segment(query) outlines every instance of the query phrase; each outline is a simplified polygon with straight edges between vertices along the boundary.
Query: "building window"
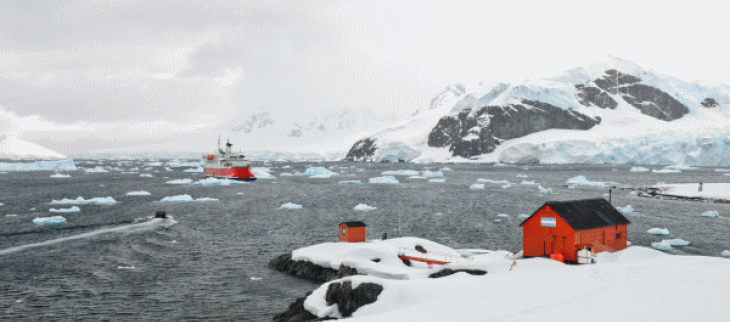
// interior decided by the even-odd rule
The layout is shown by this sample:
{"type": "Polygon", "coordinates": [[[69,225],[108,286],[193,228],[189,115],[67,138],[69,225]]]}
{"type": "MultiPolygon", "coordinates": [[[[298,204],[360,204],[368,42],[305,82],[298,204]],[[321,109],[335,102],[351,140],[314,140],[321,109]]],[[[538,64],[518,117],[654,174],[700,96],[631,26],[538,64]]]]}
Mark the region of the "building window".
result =
{"type": "Polygon", "coordinates": [[[342,235],[345,235],[346,233],[346,228],[342,228],[342,235]]]}
{"type": "Polygon", "coordinates": [[[617,240],[619,240],[621,235],[621,233],[619,232],[617,232],[615,238],[617,240]]]}

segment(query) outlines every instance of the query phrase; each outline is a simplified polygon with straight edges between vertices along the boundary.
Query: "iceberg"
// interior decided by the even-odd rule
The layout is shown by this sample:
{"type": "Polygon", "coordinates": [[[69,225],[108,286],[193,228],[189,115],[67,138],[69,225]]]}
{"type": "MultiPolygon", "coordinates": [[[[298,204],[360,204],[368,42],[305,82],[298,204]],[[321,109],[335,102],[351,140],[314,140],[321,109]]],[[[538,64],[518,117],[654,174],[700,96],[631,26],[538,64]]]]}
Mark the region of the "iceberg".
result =
{"type": "Polygon", "coordinates": [[[109,171],[100,166],[98,166],[94,168],[83,168],[83,170],[87,173],[105,173],[109,172],[109,171]]]}
{"type": "Polygon", "coordinates": [[[664,228],[663,229],[657,228],[652,228],[647,231],[647,233],[654,235],[669,235],[669,233],[668,229],[664,228]]]}
{"type": "Polygon", "coordinates": [[[52,178],[68,178],[72,177],[68,174],[63,174],[57,173],[50,176],[52,178]]]}
{"type": "Polygon", "coordinates": [[[353,210],[360,211],[370,211],[375,210],[378,208],[370,206],[369,206],[365,204],[359,204],[353,208],[353,210]]]}
{"type": "Polygon", "coordinates": [[[75,165],[73,160],[67,159],[69,160],[51,161],[38,161],[30,163],[26,162],[0,162],[0,171],[7,172],[14,172],[37,171],[74,171],[78,169],[75,165]]]}
{"type": "Polygon", "coordinates": [[[690,244],[689,242],[681,239],[672,239],[668,240],[662,240],[661,243],[663,243],[667,244],[671,246],[686,246],[690,244]]]}
{"type": "Polygon", "coordinates": [[[207,198],[194,199],[189,195],[185,194],[183,195],[167,196],[160,200],[162,202],[183,202],[202,201],[216,201],[219,199],[207,198]]]}
{"type": "Polygon", "coordinates": [[[428,178],[433,178],[444,177],[444,175],[442,171],[437,171],[431,172],[433,171],[424,170],[421,176],[428,178]]]}
{"type": "Polygon", "coordinates": [[[126,194],[126,195],[131,196],[137,196],[150,195],[152,194],[146,191],[131,191],[126,194]]]}
{"type": "Polygon", "coordinates": [[[650,171],[650,169],[643,167],[638,166],[634,166],[628,171],[633,172],[646,172],[650,171]]]}
{"type": "Polygon", "coordinates": [[[719,217],[719,213],[716,211],[709,211],[702,213],[702,215],[700,216],[715,218],[719,217]]]}
{"type": "Polygon", "coordinates": [[[151,174],[145,173],[141,174],[140,173],[140,177],[155,177],[151,174]]]}
{"type": "Polygon", "coordinates": [[[59,200],[53,200],[49,203],[55,205],[66,204],[70,204],[74,205],[83,204],[92,204],[90,203],[99,204],[112,205],[118,202],[109,196],[107,197],[98,197],[87,200],[80,196],[75,199],[66,199],[66,198],[59,200]]]}
{"type": "Polygon", "coordinates": [[[726,257],[730,257],[730,250],[724,250],[721,254],[721,256],[726,257]]]}
{"type": "Polygon", "coordinates": [[[494,180],[490,179],[478,178],[476,182],[479,183],[488,183],[497,184],[508,185],[512,185],[513,183],[506,180],[494,180]]]}
{"type": "MultiPolygon", "coordinates": [[[[552,193],[552,189],[550,188],[544,188],[540,185],[538,183],[538,187],[539,193],[550,194],[552,193]]],[[[503,188],[507,188],[510,186],[508,185],[504,186],[503,187],[503,188]]]]}
{"type": "Polygon", "coordinates": [[[398,184],[400,183],[395,177],[391,176],[382,176],[384,177],[380,177],[370,178],[368,182],[371,184],[398,184]]]}
{"type": "Polygon", "coordinates": [[[654,249],[665,251],[668,251],[672,249],[672,246],[669,244],[663,241],[661,242],[652,242],[651,245],[654,249]]]}
{"type": "Polygon", "coordinates": [[[478,183],[473,183],[469,188],[469,189],[474,190],[483,190],[484,188],[484,184],[478,183]]]}
{"type": "Polygon", "coordinates": [[[438,183],[442,183],[446,181],[446,179],[441,179],[436,178],[432,179],[429,179],[429,182],[438,183]]]}
{"type": "Polygon", "coordinates": [[[610,184],[611,185],[615,185],[618,183],[609,182],[605,182],[591,181],[587,180],[584,176],[580,175],[566,180],[566,184],[579,186],[598,187],[603,187],[610,184]]]}
{"type": "Polygon", "coordinates": [[[626,206],[622,208],[620,207],[616,207],[617,210],[622,213],[630,213],[634,212],[634,210],[631,205],[626,205],[626,206]]]}
{"type": "Polygon", "coordinates": [[[66,219],[64,217],[60,216],[53,216],[51,217],[37,217],[33,219],[33,223],[37,225],[53,225],[62,224],[66,223],[66,219]]]}
{"type": "Polygon", "coordinates": [[[276,179],[275,177],[270,174],[270,169],[266,167],[253,167],[252,166],[251,171],[257,179],[265,179],[267,180],[272,179],[276,179]]]}
{"type": "Polygon", "coordinates": [[[50,208],[49,211],[51,212],[62,213],[66,213],[79,212],[82,210],[77,206],[73,206],[69,208],[60,208],[58,209],[54,208],[50,208]]]}
{"type": "Polygon", "coordinates": [[[192,173],[202,173],[204,172],[204,168],[202,167],[199,167],[195,168],[189,168],[185,170],[183,170],[183,172],[192,173]]]}
{"type": "Polygon", "coordinates": [[[337,173],[331,171],[323,167],[309,167],[305,170],[306,171],[300,175],[305,176],[307,176],[311,178],[328,178],[334,175],[337,175],[337,173]]]}
{"type": "Polygon", "coordinates": [[[279,209],[286,209],[291,210],[302,209],[302,205],[300,205],[292,203],[287,203],[282,205],[281,205],[279,209]]]}
{"type": "Polygon", "coordinates": [[[193,182],[193,180],[188,178],[186,179],[178,179],[165,182],[168,184],[189,184],[193,182]]]}
{"type": "Polygon", "coordinates": [[[381,175],[386,176],[419,176],[419,172],[415,170],[399,170],[395,171],[385,171],[381,173],[381,175]]]}

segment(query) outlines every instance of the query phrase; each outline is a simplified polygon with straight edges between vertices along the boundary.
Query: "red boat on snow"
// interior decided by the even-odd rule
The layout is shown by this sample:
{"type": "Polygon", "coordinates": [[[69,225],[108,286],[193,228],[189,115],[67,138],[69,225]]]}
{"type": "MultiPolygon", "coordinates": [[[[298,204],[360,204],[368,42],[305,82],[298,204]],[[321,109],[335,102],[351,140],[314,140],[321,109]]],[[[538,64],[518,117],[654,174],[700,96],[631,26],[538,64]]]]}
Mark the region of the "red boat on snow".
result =
{"type": "Polygon", "coordinates": [[[210,177],[227,178],[248,181],[255,181],[256,177],[251,172],[249,163],[243,155],[235,155],[231,153],[232,144],[227,141],[225,150],[220,149],[220,140],[219,138],[218,150],[217,154],[203,155],[203,166],[205,175],[210,177]]]}

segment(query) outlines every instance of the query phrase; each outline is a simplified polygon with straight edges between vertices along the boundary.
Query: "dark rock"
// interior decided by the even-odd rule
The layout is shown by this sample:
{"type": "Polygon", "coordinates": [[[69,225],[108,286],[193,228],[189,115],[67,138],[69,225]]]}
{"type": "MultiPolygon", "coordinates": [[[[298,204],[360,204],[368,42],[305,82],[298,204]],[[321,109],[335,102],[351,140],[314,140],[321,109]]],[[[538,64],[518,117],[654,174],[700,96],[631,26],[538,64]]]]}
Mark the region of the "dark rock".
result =
{"type": "Polygon", "coordinates": [[[420,245],[416,245],[415,248],[415,250],[420,252],[422,253],[426,253],[427,251],[420,245]]]}
{"type": "Polygon", "coordinates": [[[596,87],[590,87],[580,85],[582,86],[575,86],[578,88],[579,92],[577,96],[581,104],[588,107],[592,104],[601,108],[606,109],[604,108],[614,109],[617,107],[618,103],[607,93],[596,87]]]}
{"type": "Polygon", "coordinates": [[[430,278],[437,278],[446,276],[454,274],[460,272],[465,272],[472,275],[483,275],[487,274],[487,271],[476,269],[456,269],[456,270],[448,268],[446,268],[434,273],[433,273],[428,276],[430,278]]]}
{"type": "Polygon", "coordinates": [[[377,148],[375,144],[375,140],[371,138],[366,138],[360,140],[356,142],[348,152],[343,160],[346,161],[371,161],[377,148]]]}
{"type": "Polygon", "coordinates": [[[288,274],[318,282],[324,282],[352,275],[358,274],[356,269],[343,265],[340,266],[339,270],[335,270],[331,268],[327,268],[305,261],[294,261],[291,259],[292,253],[288,253],[279,256],[269,262],[269,267],[288,274]]]}
{"type": "Polygon", "coordinates": [[[373,283],[361,283],[357,288],[352,289],[352,282],[348,280],[341,283],[337,282],[331,283],[328,287],[325,298],[327,305],[337,304],[339,310],[343,317],[348,317],[359,308],[367,304],[373,303],[377,300],[377,296],[382,292],[383,288],[381,285],[373,283]]]}
{"type": "Polygon", "coordinates": [[[619,72],[614,69],[605,71],[605,77],[594,80],[594,83],[600,88],[612,94],[616,94],[616,84],[621,85],[632,84],[637,83],[641,81],[641,79],[637,77],[619,72]]]}
{"type": "Polygon", "coordinates": [[[487,106],[473,112],[464,110],[457,115],[442,117],[428,136],[428,145],[432,147],[448,147],[454,156],[469,157],[492,152],[503,141],[550,129],[574,129],[587,130],[600,123],[600,119],[595,119],[573,110],[563,109],[540,101],[522,100],[522,104],[514,104],[507,106],[487,106]]]}
{"type": "Polygon", "coordinates": [[[405,265],[409,267],[411,266],[411,264],[410,260],[406,259],[401,259],[404,264],[405,265]]]}
{"type": "Polygon", "coordinates": [[[705,98],[701,103],[701,105],[708,108],[715,107],[719,105],[713,98],[705,98]]]}
{"type": "Polygon", "coordinates": [[[647,85],[639,84],[634,84],[619,88],[619,92],[623,94],[623,99],[633,106],[640,110],[643,114],[651,116],[664,121],[671,121],[680,118],[689,112],[689,109],[670,95],[656,88],[647,85]]]}
{"type": "Polygon", "coordinates": [[[378,263],[382,260],[379,258],[375,258],[373,259],[370,260],[376,263],[378,263]]]}
{"type": "Polygon", "coordinates": [[[329,320],[335,320],[332,318],[319,318],[308,311],[304,308],[303,304],[307,297],[313,293],[310,291],[303,297],[297,298],[295,302],[290,305],[286,311],[277,314],[273,316],[273,321],[280,322],[309,322],[329,320]]]}

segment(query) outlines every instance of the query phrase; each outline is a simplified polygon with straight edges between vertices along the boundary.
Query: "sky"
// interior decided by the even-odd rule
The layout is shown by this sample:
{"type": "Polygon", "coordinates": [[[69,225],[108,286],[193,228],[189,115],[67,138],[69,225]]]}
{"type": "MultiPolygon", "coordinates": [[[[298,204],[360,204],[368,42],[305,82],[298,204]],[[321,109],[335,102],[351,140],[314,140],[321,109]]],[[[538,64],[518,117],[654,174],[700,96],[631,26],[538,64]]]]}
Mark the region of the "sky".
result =
{"type": "MultiPolygon", "coordinates": [[[[369,113],[400,120],[423,108],[451,83],[509,82],[554,76],[610,55],[634,62],[645,69],[686,80],[730,84],[730,66],[723,51],[724,11],[711,1],[673,3],[654,1],[615,1],[608,3],[577,1],[201,1],[186,0],[34,1],[0,0],[0,135],[13,136],[67,154],[119,149],[143,151],[159,144],[175,150],[201,151],[211,149],[200,142],[217,140],[219,129],[236,120],[263,113],[289,120],[349,111],[369,113]]],[[[277,150],[276,142],[259,138],[256,146],[277,150]]]]}

